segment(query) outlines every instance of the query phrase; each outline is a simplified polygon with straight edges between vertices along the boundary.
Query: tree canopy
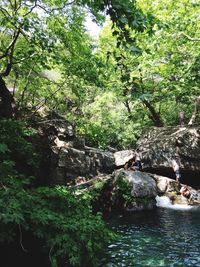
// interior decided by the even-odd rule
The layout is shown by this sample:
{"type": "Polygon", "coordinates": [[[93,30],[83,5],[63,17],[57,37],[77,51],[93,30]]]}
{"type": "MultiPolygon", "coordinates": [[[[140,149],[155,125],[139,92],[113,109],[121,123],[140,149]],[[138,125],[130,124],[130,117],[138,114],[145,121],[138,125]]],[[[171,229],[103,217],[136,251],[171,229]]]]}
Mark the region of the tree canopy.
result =
{"type": "MultiPolygon", "coordinates": [[[[126,47],[118,46],[118,40],[111,33],[111,27],[108,23],[102,30],[96,55],[102,59],[105,65],[104,74],[106,76],[105,85],[106,90],[101,95],[107,94],[108,90],[112,96],[109,101],[107,97],[101,106],[112,105],[111,111],[106,113],[113,123],[111,132],[115,132],[116,136],[112,139],[120,143],[126,140],[124,144],[137,139],[140,134],[141,130],[151,125],[155,126],[174,125],[178,124],[178,113],[184,110],[187,121],[187,123],[198,105],[196,100],[199,94],[199,33],[198,14],[199,4],[193,1],[185,2],[180,0],[175,3],[172,0],[167,3],[160,1],[155,5],[155,1],[138,1],[138,5],[143,12],[150,13],[154,15],[156,22],[150,31],[138,32],[131,30],[130,35],[135,41],[126,45],[126,47]],[[116,114],[121,107],[118,116],[112,117],[112,113],[116,114]]],[[[91,123],[93,129],[100,120],[95,119],[99,113],[95,112],[94,119],[91,123]]],[[[110,120],[107,124],[104,119],[104,126],[109,128],[110,120]]],[[[97,100],[97,104],[93,103],[91,105],[95,106],[99,105],[97,100]]],[[[199,115],[197,115],[197,121],[199,121],[199,115]]],[[[104,129],[102,125],[98,125],[104,129]]]]}

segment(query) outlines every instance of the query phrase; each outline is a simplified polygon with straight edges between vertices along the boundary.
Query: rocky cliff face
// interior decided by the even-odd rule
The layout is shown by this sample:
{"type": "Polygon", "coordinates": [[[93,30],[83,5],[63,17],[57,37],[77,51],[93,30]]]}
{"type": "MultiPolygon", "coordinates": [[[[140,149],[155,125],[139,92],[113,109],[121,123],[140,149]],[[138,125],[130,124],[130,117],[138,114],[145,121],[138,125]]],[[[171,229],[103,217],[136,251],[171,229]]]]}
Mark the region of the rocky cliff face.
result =
{"type": "Polygon", "coordinates": [[[48,184],[55,184],[66,185],[73,182],[78,179],[89,179],[101,173],[112,173],[115,167],[114,161],[114,157],[112,152],[100,150],[85,146],[84,140],[76,137],[74,128],[61,117],[51,118],[51,119],[46,118],[38,123],[38,132],[37,143],[42,155],[42,161],[40,169],[39,180],[41,181],[43,177],[47,177],[46,182],[48,184]]]}
{"type": "MultiPolygon", "coordinates": [[[[116,168],[123,167],[125,163],[135,154],[134,150],[119,151],[115,153],[92,148],[85,145],[84,140],[75,136],[75,128],[67,122],[64,118],[58,116],[52,117],[46,117],[38,123],[38,133],[40,141],[43,147],[42,150],[43,163],[42,168],[44,172],[42,175],[50,177],[49,180],[54,184],[65,184],[78,177],[86,177],[91,178],[101,173],[112,173],[116,168]]],[[[172,167],[172,159],[176,159],[179,163],[183,178],[182,182],[196,187],[200,187],[200,126],[178,126],[174,127],[152,127],[145,132],[137,142],[137,151],[142,163],[143,170],[152,173],[163,175],[174,179],[175,177],[172,167]]]]}
{"type": "Polygon", "coordinates": [[[172,202],[178,201],[183,204],[183,199],[187,204],[187,200],[180,195],[180,185],[175,180],[175,176],[172,167],[172,159],[176,159],[179,164],[183,178],[182,183],[194,186],[198,189],[200,188],[200,126],[192,127],[186,127],[182,126],[161,128],[152,128],[142,135],[137,144],[137,153],[133,150],[127,150],[114,152],[97,149],[86,146],[84,140],[76,137],[74,128],[61,117],[54,118],[45,118],[38,123],[38,134],[36,140],[37,145],[40,149],[42,160],[38,179],[41,181],[45,178],[46,180],[41,183],[46,184],[56,184],[65,185],[84,182],[88,187],[88,180],[92,181],[99,178],[113,182],[114,189],[113,193],[115,196],[113,206],[131,211],[147,209],[151,209],[155,207],[155,195],[162,195],[168,196],[172,202]],[[142,172],[124,171],[123,167],[126,162],[136,154],[140,158],[143,168],[142,172]]]}
{"type": "Polygon", "coordinates": [[[183,178],[182,182],[188,183],[189,180],[193,184],[190,185],[196,186],[200,185],[200,126],[175,126],[177,127],[153,128],[147,130],[141,137],[138,141],[138,149],[143,165],[143,169],[150,172],[155,173],[161,174],[172,178],[174,177],[171,160],[176,159],[180,166],[183,178]]]}
{"type": "Polygon", "coordinates": [[[50,178],[53,184],[67,184],[74,181],[74,180],[89,179],[101,173],[106,173],[104,174],[111,173],[114,169],[114,158],[112,153],[103,151],[96,149],[86,147],[81,149],[79,149],[72,147],[62,147],[58,148],[57,146],[52,146],[51,159],[50,167],[51,171],[50,178]]]}

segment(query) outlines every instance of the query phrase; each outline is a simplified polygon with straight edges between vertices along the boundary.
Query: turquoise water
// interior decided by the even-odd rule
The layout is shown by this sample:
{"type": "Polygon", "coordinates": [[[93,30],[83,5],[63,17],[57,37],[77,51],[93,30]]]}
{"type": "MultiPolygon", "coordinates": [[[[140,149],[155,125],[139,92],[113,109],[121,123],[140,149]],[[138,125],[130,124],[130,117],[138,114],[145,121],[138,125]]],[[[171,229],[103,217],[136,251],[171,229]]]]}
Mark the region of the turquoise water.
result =
{"type": "Polygon", "coordinates": [[[109,224],[115,233],[119,233],[119,238],[114,242],[108,245],[102,258],[100,266],[103,267],[113,267],[117,266],[124,267],[139,267],[152,266],[156,267],[163,266],[168,267],[189,266],[193,267],[200,266],[200,210],[175,210],[163,208],[159,208],[155,211],[141,212],[124,216],[116,216],[109,220],[109,224]]]}

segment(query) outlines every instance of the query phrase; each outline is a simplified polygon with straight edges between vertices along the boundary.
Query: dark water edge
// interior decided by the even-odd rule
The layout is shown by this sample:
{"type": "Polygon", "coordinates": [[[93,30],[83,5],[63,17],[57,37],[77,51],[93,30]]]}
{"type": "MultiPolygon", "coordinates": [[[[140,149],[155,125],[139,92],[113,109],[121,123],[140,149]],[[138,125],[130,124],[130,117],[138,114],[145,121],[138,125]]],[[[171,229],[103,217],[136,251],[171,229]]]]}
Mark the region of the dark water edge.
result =
{"type": "Polygon", "coordinates": [[[174,267],[179,266],[184,267],[188,266],[195,267],[200,266],[200,210],[176,210],[164,208],[157,208],[156,210],[123,215],[116,215],[111,218],[109,218],[108,223],[112,230],[119,235],[118,239],[107,246],[99,264],[98,267],[141,267],[150,266],[159,267],[157,266],[174,267]]]}
{"type": "Polygon", "coordinates": [[[20,237],[19,232],[16,231],[16,237],[14,242],[10,243],[1,243],[0,246],[0,267],[50,267],[49,256],[45,251],[45,250],[40,249],[42,248],[42,243],[38,240],[33,237],[32,233],[24,233],[23,231],[23,236],[20,237]]]}

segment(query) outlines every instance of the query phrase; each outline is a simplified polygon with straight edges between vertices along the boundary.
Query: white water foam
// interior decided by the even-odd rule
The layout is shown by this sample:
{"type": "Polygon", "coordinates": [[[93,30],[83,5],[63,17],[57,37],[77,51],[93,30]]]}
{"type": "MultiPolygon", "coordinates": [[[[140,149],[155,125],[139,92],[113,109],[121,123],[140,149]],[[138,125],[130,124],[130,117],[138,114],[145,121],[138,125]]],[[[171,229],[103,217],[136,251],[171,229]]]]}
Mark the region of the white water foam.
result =
{"type": "Polygon", "coordinates": [[[166,196],[160,196],[162,197],[156,196],[156,206],[158,207],[162,207],[171,209],[182,210],[189,210],[193,208],[195,207],[189,205],[183,204],[172,204],[172,201],[166,196]]]}

